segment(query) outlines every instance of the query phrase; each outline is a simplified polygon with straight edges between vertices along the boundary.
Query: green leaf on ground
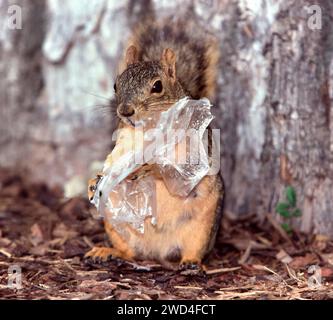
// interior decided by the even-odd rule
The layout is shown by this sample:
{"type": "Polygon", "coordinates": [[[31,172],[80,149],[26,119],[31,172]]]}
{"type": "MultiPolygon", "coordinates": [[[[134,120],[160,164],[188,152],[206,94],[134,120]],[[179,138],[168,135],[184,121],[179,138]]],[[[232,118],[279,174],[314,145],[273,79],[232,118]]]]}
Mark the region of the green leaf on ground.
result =
{"type": "Polygon", "coordinates": [[[287,223],[282,223],[281,226],[288,234],[291,234],[292,233],[292,229],[290,225],[287,223]]]}
{"type": "Polygon", "coordinates": [[[289,203],[292,207],[295,207],[296,205],[297,200],[296,196],[296,192],[294,188],[290,186],[286,188],[286,193],[287,199],[289,203]]]}
{"type": "Polygon", "coordinates": [[[289,212],[290,206],[289,204],[281,202],[280,204],[279,202],[276,208],[276,212],[280,214],[280,215],[284,217],[289,218],[291,217],[291,213],[289,212]]]}

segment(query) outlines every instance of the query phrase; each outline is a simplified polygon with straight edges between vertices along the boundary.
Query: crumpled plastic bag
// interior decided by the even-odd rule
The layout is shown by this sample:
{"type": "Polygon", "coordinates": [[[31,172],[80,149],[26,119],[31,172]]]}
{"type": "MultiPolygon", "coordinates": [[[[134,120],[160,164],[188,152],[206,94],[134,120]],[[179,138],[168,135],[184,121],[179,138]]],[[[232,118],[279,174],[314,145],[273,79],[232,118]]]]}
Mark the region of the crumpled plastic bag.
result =
{"type": "Polygon", "coordinates": [[[120,230],[123,223],[128,223],[138,231],[144,234],[144,223],[147,218],[151,218],[151,223],[156,224],[156,186],[152,175],[140,175],[144,164],[155,166],[162,178],[170,194],[186,198],[208,172],[210,168],[209,159],[204,141],[204,134],[213,117],[210,111],[211,105],[208,99],[193,100],[188,98],[183,98],[176,103],[166,111],[153,113],[149,119],[135,124],[135,128],[127,128],[120,132],[114,149],[105,163],[102,177],[97,186],[92,202],[98,208],[99,214],[120,230]],[[134,177],[137,171],[140,177],[134,177]]]}
{"type": "Polygon", "coordinates": [[[151,223],[156,224],[156,219],[155,215],[156,211],[156,198],[155,183],[153,177],[150,176],[135,180],[129,180],[131,179],[124,180],[113,189],[110,193],[107,201],[105,213],[104,212],[105,218],[109,221],[116,227],[118,226],[118,231],[121,231],[121,223],[129,223],[137,230],[142,233],[144,232],[144,222],[146,218],[151,217],[152,219],[151,223]]]}

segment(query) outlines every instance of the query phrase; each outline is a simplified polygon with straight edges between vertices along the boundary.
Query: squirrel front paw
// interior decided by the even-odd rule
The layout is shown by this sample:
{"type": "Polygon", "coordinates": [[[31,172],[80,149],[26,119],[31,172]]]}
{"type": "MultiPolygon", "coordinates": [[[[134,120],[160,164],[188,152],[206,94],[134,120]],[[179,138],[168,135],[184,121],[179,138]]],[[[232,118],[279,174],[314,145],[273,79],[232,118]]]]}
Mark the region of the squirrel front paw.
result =
{"type": "Polygon", "coordinates": [[[98,184],[102,178],[104,176],[101,174],[97,174],[96,178],[92,179],[89,180],[88,185],[88,198],[91,202],[93,200],[95,193],[97,189],[98,184]]]}

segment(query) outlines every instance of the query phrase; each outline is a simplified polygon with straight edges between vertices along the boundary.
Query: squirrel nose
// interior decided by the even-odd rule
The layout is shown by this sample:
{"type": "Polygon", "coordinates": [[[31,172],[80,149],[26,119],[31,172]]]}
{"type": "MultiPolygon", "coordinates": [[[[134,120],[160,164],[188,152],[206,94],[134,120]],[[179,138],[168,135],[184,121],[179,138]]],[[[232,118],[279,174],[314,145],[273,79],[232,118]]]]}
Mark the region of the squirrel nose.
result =
{"type": "Polygon", "coordinates": [[[130,117],[134,115],[135,111],[133,107],[130,105],[122,104],[118,107],[118,111],[120,115],[126,117],[130,117]]]}

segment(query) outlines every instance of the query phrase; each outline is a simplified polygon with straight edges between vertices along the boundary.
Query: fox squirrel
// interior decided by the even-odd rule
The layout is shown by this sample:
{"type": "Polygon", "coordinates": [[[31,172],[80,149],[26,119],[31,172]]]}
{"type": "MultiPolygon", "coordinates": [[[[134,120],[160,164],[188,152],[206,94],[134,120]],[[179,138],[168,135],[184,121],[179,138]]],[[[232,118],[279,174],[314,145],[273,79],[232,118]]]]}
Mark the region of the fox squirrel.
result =
{"type": "MultiPolygon", "coordinates": [[[[120,119],[118,128],[133,127],[135,121],[148,118],[151,111],[165,111],[181,98],[188,96],[194,99],[205,97],[213,99],[215,90],[217,65],[219,57],[217,42],[206,32],[198,36],[198,27],[194,22],[181,20],[175,22],[166,18],[163,22],[147,21],[136,29],[127,49],[124,61],[120,65],[119,75],[114,86],[117,106],[117,114],[120,119]]],[[[145,221],[145,232],[140,234],[128,225],[125,236],[118,233],[112,225],[105,219],[105,230],[111,241],[112,247],[95,247],[86,254],[86,258],[105,261],[111,257],[129,260],[140,260],[145,259],[158,261],[168,268],[193,269],[203,270],[202,260],[206,257],[213,247],[220,222],[224,192],[221,174],[205,176],[186,199],[170,195],[162,179],[154,170],[150,170],[147,164],[142,169],[155,177],[157,193],[157,225],[145,221]]],[[[88,192],[89,200],[93,197],[98,182],[101,176],[97,177],[89,181],[88,192]]]]}

